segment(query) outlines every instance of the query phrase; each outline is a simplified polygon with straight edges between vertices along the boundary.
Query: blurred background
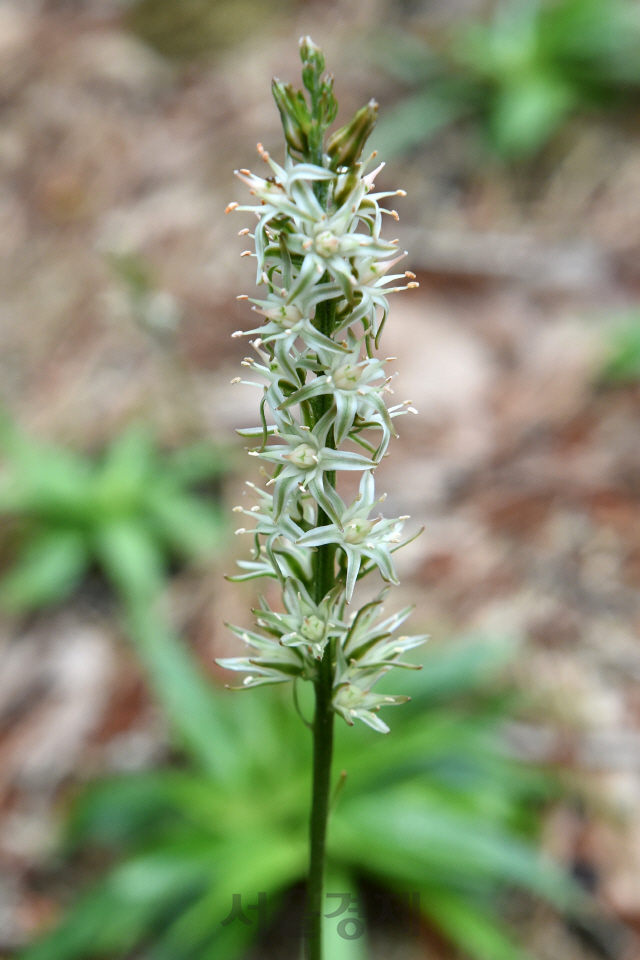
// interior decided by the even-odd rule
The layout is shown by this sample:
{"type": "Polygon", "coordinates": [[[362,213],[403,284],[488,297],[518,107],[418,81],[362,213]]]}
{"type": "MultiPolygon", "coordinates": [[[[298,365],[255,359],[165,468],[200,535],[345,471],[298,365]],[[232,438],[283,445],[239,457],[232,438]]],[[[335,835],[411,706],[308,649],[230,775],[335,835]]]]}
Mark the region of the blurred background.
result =
{"type": "Polygon", "coordinates": [[[360,894],[367,935],[332,940],[331,959],[640,959],[640,5],[632,0],[0,0],[0,747],[0,956],[66,960],[78,957],[277,960],[296,956],[308,789],[308,733],[289,710],[290,692],[230,694],[213,659],[239,650],[223,621],[248,625],[263,581],[229,585],[223,578],[249,550],[248,538],[234,537],[232,510],[255,475],[234,430],[256,422],[256,392],[230,384],[247,347],[230,333],[251,323],[235,295],[252,292],[252,268],[242,259],[241,217],[223,217],[227,202],[245,200],[232,169],[257,166],[257,140],[281,160],[282,140],[270,77],[299,82],[297,38],[308,32],[324,50],[341,105],[340,124],[373,95],[382,107],[373,144],[388,163],[378,182],[403,189],[396,232],[421,289],[394,297],[383,351],[397,358],[397,402],[410,398],[421,415],[406,418],[379,473],[391,516],[406,513],[426,532],[397,557],[402,582],[392,608],[415,602],[414,625],[432,635],[420,674],[405,682],[415,702],[390,716],[391,737],[341,731],[338,763],[353,773],[336,810],[332,884],[360,894]],[[262,890],[270,897],[266,923],[220,926],[239,890],[249,905],[262,890]],[[417,928],[378,904],[419,890],[423,912],[417,928]]]}

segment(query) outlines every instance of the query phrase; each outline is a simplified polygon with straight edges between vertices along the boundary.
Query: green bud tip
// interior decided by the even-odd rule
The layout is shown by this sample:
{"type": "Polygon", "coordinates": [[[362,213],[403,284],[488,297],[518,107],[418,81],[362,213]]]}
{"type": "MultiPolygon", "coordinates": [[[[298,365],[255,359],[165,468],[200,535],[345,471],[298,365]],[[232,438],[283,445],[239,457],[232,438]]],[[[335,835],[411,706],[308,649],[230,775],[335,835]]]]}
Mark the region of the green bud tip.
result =
{"type": "Polygon", "coordinates": [[[371,100],[366,106],[358,110],[350,122],[332,135],[328,143],[327,152],[331,160],[330,167],[334,170],[344,167],[352,167],[358,160],[375,125],[377,118],[378,105],[375,100],[371,100]]]}
{"type": "Polygon", "coordinates": [[[322,51],[313,41],[310,36],[303,36],[299,42],[300,54],[303,64],[309,64],[313,66],[319,74],[325,69],[325,61],[322,51]]]}

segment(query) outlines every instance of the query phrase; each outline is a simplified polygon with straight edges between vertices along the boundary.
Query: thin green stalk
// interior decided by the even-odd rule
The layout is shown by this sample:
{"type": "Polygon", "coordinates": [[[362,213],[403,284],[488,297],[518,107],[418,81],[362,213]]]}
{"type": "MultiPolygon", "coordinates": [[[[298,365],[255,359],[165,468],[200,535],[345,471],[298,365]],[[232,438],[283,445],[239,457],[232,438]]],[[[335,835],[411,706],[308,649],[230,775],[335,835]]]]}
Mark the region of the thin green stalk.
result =
{"type": "Polygon", "coordinates": [[[313,727],[313,776],[312,805],[310,821],[310,860],[308,884],[308,924],[306,932],[307,960],[323,960],[322,941],[322,920],[327,828],[330,800],[334,721],[334,712],[332,708],[332,696],[333,678],[332,649],[327,649],[320,666],[319,677],[315,685],[316,706],[313,727]]]}
{"type": "MultiPolygon", "coordinates": [[[[334,728],[334,712],[332,706],[334,671],[334,644],[330,642],[325,651],[315,684],[315,711],[313,725],[313,763],[312,802],[309,827],[310,849],[307,901],[306,954],[307,960],[323,960],[322,914],[326,860],[326,840],[330,805],[334,728]]],[[[315,599],[318,604],[332,588],[335,581],[335,545],[327,544],[318,548],[315,557],[315,599]]],[[[335,320],[335,304],[323,301],[316,309],[315,326],[327,336],[331,336],[335,320]]],[[[332,397],[324,395],[317,398],[314,412],[316,423],[331,405],[332,397]]],[[[314,183],[314,189],[321,204],[326,210],[327,198],[326,183],[314,183]]],[[[324,511],[318,508],[317,525],[322,527],[331,521],[324,511]]],[[[309,156],[310,161],[322,164],[322,144],[320,143],[316,156],[309,156]]],[[[327,438],[328,446],[334,446],[333,430],[327,438]]],[[[312,111],[317,114],[317,100],[312,96],[312,111]]],[[[335,473],[327,477],[331,485],[335,487],[335,473]]]]}
{"type": "MultiPolygon", "coordinates": [[[[322,914],[326,860],[326,839],[330,804],[334,725],[334,712],[332,706],[334,674],[335,645],[331,642],[326,648],[315,683],[315,711],[313,725],[313,765],[312,802],[310,820],[310,856],[307,899],[306,960],[323,960],[322,927],[322,914]]],[[[327,544],[318,548],[315,557],[315,600],[319,604],[335,584],[335,545],[327,544]]],[[[329,337],[335,321],[335,304],[322,302],[316,313],[316,326],[329,337]]],[[[331,396],[322,396],[317,398],[314,414],[316,423],[331,404],[331,396]]],[[[322,526],[330,522],[324,511],[318,508],[317,525],[322,526]]],[[[326,442],[333,447],[333,431],[326,442]]],[[[335,487],[335,473],[327,479],[335,487]]]]}

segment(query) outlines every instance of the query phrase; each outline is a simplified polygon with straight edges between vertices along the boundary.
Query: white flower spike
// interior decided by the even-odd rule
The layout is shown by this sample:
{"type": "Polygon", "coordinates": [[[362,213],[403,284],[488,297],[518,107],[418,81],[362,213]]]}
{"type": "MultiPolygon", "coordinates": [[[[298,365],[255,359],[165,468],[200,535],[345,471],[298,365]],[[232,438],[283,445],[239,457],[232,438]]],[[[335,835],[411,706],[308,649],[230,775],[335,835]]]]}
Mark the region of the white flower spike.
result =
{"type": "Polygon", "coordinates": [[[262,388],[261,425],[238,432],[259,442],[249,453],[268,464],[266,491],[253,487],[259,503],[251,509],[235,508],[254,522],[236,532],[253,534],[252,559],[239,562],[243,572],[230,580],[273,577],[282,581],[284,613],[273,611],[264,602],[256,624],[267,636],[232,626],[232,631],[256,649],[257,655],[218,661],[224,666],[249,673],[243,687],[305,678],[317,683],[323,668],[331,674],[332,708],[351,725],[356,717],[383,733],[389,729],[377,716],[378,708],[403,701],[371,693],[372,684],[391,667],[408,644],[397,641],[371,644],[354,640],[364,621],[358,613],[351,627],[344,620],[345,605],[351,602],[358,579],[377,569],[386,582],[398,583],[392,553],[399,548],[405,518],[386,519],[376,513],[374,471],[395,433],[393,418],[413,410],[408,402],[388,407],[384,397],[392,392],[384,361],[372,355],[388,313],[388,293],[417,287],[413,272],[390,273],[406,253],[398,253],[396,241],[382,238],[383,213],[397,220],[398,214],[379,205],[384,198],[406,195],[403,190],[374,192],[374,181],[383,164],[368,174],[360,156],[378,109],[373,102],[358,112],[351,123],[331,137],[326,148],[312,138],[336,115],[330,79],[322,76],[323,55],[306,38],[301,47],[311,97],[311,111],[291,87],[274,80],[274,95],[281,113],[288,148],[281,166],[258,144],[258,153],[270,169],[267,177],[243,169],[235,172],[257,201],[247,206],[232,201],[225,212],[251,212],[259,219],[253,234],[247,226],[238,233],[255,241],[242,255],[257,257],[257,283],[268,291],[260,300],[242,293],[265,322],[233,336],[253,335],[256,357],[243,360],[254,379],[245,382],[262,388]],[[347,507],[335,487],[343,470],[363,472],[358,497],[347,507]],[[343,446],[356,443],[367,455],[343,446]],[[318,90],[324,90],[324,107],[319,107],[318,90]],[[310,123],[315,109],[319,123],[310,123]]]}

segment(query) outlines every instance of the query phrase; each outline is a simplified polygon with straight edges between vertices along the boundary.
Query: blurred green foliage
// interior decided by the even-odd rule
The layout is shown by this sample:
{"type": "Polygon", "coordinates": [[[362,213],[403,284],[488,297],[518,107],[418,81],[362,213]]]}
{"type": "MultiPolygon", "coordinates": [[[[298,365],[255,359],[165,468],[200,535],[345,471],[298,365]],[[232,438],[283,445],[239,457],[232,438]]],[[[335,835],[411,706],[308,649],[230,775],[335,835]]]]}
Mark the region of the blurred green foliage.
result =
{"type": "Polygon", "coordinates": [[[43,444],[25,435],[6,415],[0,415],[0,510],[10,533],[5,546],[17,545],[14,561],[0,582],[0,607],[16,614],[33,611],[69,597],[90,569],[97,569],[113,587],[127,634],[135,644],[152,683],[182,741],[207,756],[210,768],[217,771],[225,761],[224,749],[215,745],[216,714],[212,709],[210,689],[179,637],[171,630],[160,604],[171,563],[207,559],[218,549],[224,527],[218,507],[209,499],[191,492],[191,486],[212,482],[229,468],[225,455],[204,441],[170,454],[161,454],[147,429],[134,425],[116,438],[101,459],[92,459],[59,446],[43,444]]]}
{"type": "Polygon", "coordinates": [[[474,121],[485,143],[504,160],[531,157],[545,145],[567,118],[578,113],[636,104],[640,84],[640,8],[630,0],[500,0],[487,21],[461,24],[437,49],[406,35],[384,45],[383,64],[402,81],[418,90],[385,115],[378,128],[375,144],[386,155],[398,154],[418,145],[441,128],[461,118],[474,121]]]}
{"type": "MultiPolygon", "coordinates": [[[[248,918],[261,890],[276,907],[280,895],[306,875],[310,737],[279,691],[264,689],[249,696],[210,691],[216,726],[206,731],[225,761],[216,771],[195,743],[191,744],[188,767],[117,777],[92,787],[78,803],[69,834],[69,853],[88,846],[110,852],[116,863],[96,886],[85,893],[53,932],[27,950],[23,960],[72,960],[134,956],[162,960],[228,960],[240,957],[255,934],[256,924],[221,923],[230,913],[233,893],[239,893],[248,918]]],[[[422,912],[447,938],[477,960],[516,960],[524,955],[508,934],[499,914],[500,895],[510,888],[521,888],[561,904],[570,896],[565,878],[539,857],[530,841],[533,825],[532,800],[540,801],[550,789],[546,778],[508,758],[500,737],[505,705],[481,688],[504,659],[505,647],[475,640],[437,649],[428,654],[423,672],[405,679],[406,692],[414,698],[389,739],[378,738],[364,728],[338,737],[336,762],[349,775],[335,806],[330,831],[331,881],[339,890],[358,889],[358,880],[367,876],[393,892],[420,891],[422,912]]],[[[328,921],[333,960],[356,960],[363,957],[363,942],[338,938],[328,921]]]]}
{"type": "Polygon", "coordinates": [[[226,467],[220,453],[207,444],[199,444],[170,455],[160,455],[147,429],[134,425],[115,439],[101,460],[95,461],[64,448],[33,441],[5,417],[0,420],[0,454],[3,462],[0,477],[0,514],[20,522],[20,549],[14,566],[0,582],[0,606],[14,612],[21,612],[64,599],[74,590],[91,565],[97,564],[122,597],[152,600],[162,590],[168,563],[174,556],[188,562],[212,554],[219,541],[222,523],[216,505],[190,493],[189,486],[219,476],[226,467]],[[128,550],[132,553],[135,542],[139,565],[134,575],[123,555],[128,550]]]}
{"type": "Polygon", "coordinates": [[[634,384],[640,381],[640,311],[632,312],[607,324],[605,336],[605,358],[600,373],[600,379],[602,383],[614,385],[634,384]]]}
{"type": "MultiPolygon", "coordinates": [[[[277,691],[262,690],[250,697],[217,691],[205,678],[183,641],[171,628],[160,604],[171,557],[190,561],[210,555],[219,542],[221,523],[216,507],[189,491],[190,486],[220,475],[226,465],[219,452],[200,444],[172,454],[160,454],[147,430],[134,426],[115,439],[102,458],[93,459],[30,439],[5,416],[0,421],[0,513],[15,524],[14,536],[21,545],[14,565],[0,582],[0,601],[4,608],[23,613],[68,597],[90,566],[97,567],[114,588],[125,624],[188,760],[184,767],[117,777],[91,788],[79,802],[70,828],[69,851],[93,847],[108,853],[115,866],[71,908],[56,929],[26,951],[25,960],[75,960],[135,956],[165,960],[229,960],[240,957],[257,929],[238,922],[222,927],[237,891],[247,906],[265,891],[271,904],[306,875],[310,734],[277,691]]],[[[356,889],[361,878],[370,878],[395,892],[419,891],[424,914],[454,943],[479,960],[515,960],[523,955],[504,928],[497,905],[501,893],[517,886],[562,905],[570,895],[565,879],[535,853],[535,804],[548,794],[548,779],[508,758],[501,741],[505,702],[482,691],[483,681],[500,667],[506,649],[497,644],[470,643],[432,651],[421,674],[405,678],[405,692],[414,697],[391,741],[362,730],[339,736],[336,763],[349,774],[336,806],[331,828],[331,873],[341,890],[356,889]]],[[[332,960],[363,960],[363,942],[344,940],[329,926],[332,960]]]]}
{"type": "Polygon", "coordinates": [[[173,60],[186,61],[208,56],[268,27],[277,18],[281,19],[291,5],[287,0],[135,0],[127,17],[127,26],[136,34],[163,55],[173,60]]]}

